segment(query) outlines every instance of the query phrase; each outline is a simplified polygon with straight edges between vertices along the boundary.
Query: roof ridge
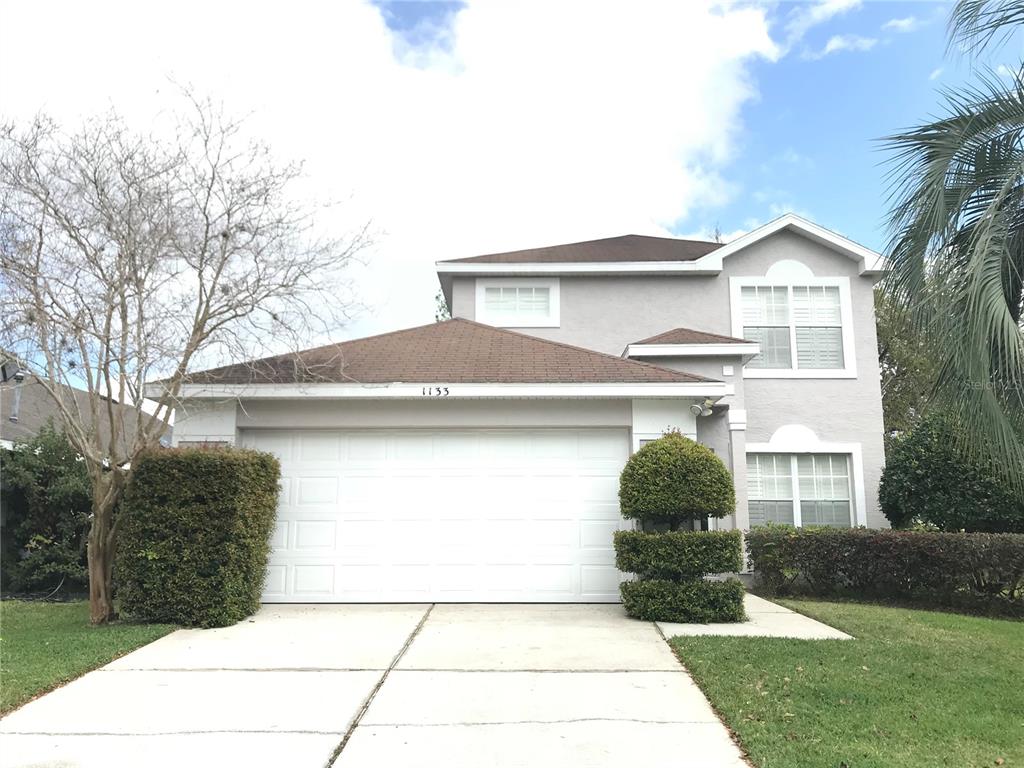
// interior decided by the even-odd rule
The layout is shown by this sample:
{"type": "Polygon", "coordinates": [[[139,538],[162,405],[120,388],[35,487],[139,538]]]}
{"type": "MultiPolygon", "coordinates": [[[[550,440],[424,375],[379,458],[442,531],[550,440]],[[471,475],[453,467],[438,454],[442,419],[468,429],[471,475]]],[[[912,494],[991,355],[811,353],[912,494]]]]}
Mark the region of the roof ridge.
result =
{"type": "Polygon", "coordinates": [[[504,251],[495,251],[471,256],[440,260],[439,263],[463,262],[497,256],[503,256],[534,251],[567,248],[630,238],[642,238],[658,240],[676,243],[689,243],[715,246],[714,250],[726,244],[712,240],[703,240],[670,236],[628,233],[620,235],[587,239],[580,241],[565,242],[548,245],[541,245],[504,251]]]}
{"type": "Polygon", "coordinates": [[[682,331],[708,336],[734,343],[749,343],[749,340],[738,337],[716,333],[688,327],[678,326],[638,341],[631,342],[630,345],[639,345],[647,343],[653,343],[658,339],[671,334],[682,331]]]}
{"type": "Polygon", "coordinates": [[[336,348],[348,344],[384,338],[406,332],[418,330],[438,325],[446,324],[461,318],[449,318],[449,319],[395,330],[347,340],[327,343],[318,346],[300,350],[288,351],[251,360],[243,360],[188,373],[187,376],[213,372],[221,369],[239,365],[254,366],[283,358],[314,353],[331,348],[336,348]]]}
{"type": "Polygon", "coordinates": [[[546,339],[521,332],[489,325],[465,318],[451,318],[455,320],[509,335],[534,341],[539,341],[551,345],[579,352],[587,353],[620,362],[627,362],[634,365],[674,374],[681,374],[694,380],[715,381],[711,379],[684,371],[678,371],[661,366],[618,356],[579,346],[573,345],[563,342],[546,339]]]}

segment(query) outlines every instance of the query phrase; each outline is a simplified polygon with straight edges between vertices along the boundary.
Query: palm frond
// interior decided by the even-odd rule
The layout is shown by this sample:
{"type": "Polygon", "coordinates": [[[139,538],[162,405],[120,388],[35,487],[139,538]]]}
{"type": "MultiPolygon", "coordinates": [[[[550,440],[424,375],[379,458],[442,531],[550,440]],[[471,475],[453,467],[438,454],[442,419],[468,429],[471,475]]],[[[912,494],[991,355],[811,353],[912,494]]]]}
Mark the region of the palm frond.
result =
{"type": "Polygon", "coordinates": [[[992,44],[1000,45],[1015,33],[1024,22],[1024,0],[959,0],[953,10],[949,24],[949,37],[951,45],[960,47],[968,52],[977,53],[992,44]]]}
{"type": "Polygon", "coordinates": [[[970,453],[991,459],[1024,486],[1024,335],[1021,324],[1024,242],[1024,81],[1020,73],[1010,85],[989,73],[974,87],[945,94],[945,117],[885,140],[892,154],[891,241],[888,248],[891,270],[883,287],[895,301],[904,302],[913,326],[937,353],[940,372],[937,388],[945,407],[963,425],[970,453]]]}

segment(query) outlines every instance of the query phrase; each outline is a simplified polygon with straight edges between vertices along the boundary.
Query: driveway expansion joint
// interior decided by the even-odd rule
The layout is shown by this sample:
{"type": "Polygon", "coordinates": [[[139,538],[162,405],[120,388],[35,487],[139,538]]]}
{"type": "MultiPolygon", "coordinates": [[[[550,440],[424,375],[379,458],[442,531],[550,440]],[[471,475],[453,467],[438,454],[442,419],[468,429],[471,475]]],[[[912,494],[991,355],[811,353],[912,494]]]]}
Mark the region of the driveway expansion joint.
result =
{"type": "Polygon", "coordinates": [[[357,712],[344,736],[326,762],[325,768],[331,768],[337,760],[365,715],[377,694],[383,686],[390,672],[395,668],[425,624],[436,604],[430,603],[423,615],[387,668],[383,673],[375,686],[370,692],[357,712]]]}

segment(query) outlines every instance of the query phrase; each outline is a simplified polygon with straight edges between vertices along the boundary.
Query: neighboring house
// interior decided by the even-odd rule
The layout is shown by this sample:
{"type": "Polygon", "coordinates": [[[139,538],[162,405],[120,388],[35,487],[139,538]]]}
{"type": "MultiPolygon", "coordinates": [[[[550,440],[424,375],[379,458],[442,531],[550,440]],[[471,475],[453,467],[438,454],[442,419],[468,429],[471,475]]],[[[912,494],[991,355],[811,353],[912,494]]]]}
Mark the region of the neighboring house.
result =
{"type": "MultiPolygon", "coordinates": [[[[38,378],[25,372],[19,381],[12,377],[0,383],[0,448],[12,448],[15,444],[29,441],[50,421],[59,430],[64,425],[60,412],[52,398],[38,378]]],[[[86,391],[62,385],[61,390],[64,394],[64,401],[72,411],[81,413],[87,420],[90,409],[89,395],[86,391]]],[[[135,412],[133,408],[116,406],[120,416],[131,430],[135,422],[135,412]]],[[[108,440],[109,428],[102,418],[100,428],[104,441],[108,440]]]]}
{"type": "Polygon", "coordinates": [[[671,428],[710,446],[734,472],[737,512],[711,527],[746,529],[768,521],[807,524],[884,526],[877,504],[877,484],[883,464],[882,415],[872,290],[881,273],[879,254],[790,214],[728,244],[633,236],[439,262],[436,269],[454,320],[194,374],[185,385],[175,433],[176,443],[235,443],[272,451],[282,458],[282,498],[265,591],[267,601],[617,601],[620,575],[615,568],[611,532],[628,525],[618,514],[618,476],[630,453],[671,428]]]}

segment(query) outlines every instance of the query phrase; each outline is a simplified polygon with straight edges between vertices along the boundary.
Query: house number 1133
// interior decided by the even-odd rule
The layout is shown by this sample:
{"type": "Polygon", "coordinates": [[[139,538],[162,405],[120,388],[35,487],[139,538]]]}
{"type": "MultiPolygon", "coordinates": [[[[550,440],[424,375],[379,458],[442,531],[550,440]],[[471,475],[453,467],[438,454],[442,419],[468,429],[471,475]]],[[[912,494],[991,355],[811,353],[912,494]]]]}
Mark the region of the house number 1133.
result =
{"type": "Polygon", "coordinates": [[[422,396],[437,397],[447,397],[449,394],[449,388],[446,386],[442,387],[437,386],[433,387],[423,387],[421,391],[422,396]]]}

